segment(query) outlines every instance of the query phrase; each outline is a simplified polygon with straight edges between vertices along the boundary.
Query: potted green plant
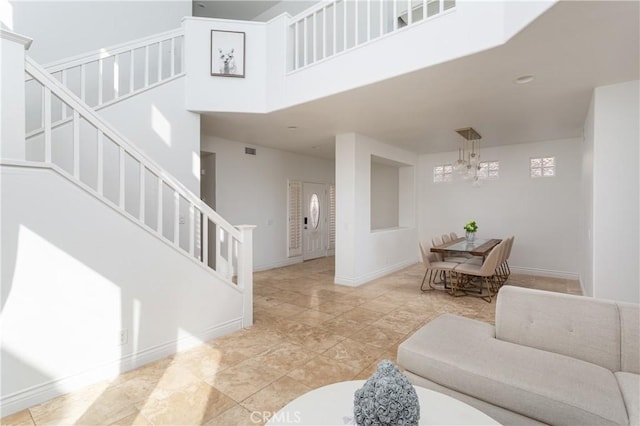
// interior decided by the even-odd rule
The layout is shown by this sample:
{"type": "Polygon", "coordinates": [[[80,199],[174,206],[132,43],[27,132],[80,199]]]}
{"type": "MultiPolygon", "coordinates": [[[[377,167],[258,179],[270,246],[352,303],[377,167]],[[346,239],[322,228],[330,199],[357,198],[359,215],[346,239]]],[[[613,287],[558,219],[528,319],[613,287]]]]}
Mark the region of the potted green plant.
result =
{"type": "Polygon", "coordinates": [[[475,221],[471,221],[467,223],[466,223],[463,228],[464,229],[466,233],[465,235],[468,242],[472,242],[475,240],[475,236],[478,229],[478,225],[475,221]]]}

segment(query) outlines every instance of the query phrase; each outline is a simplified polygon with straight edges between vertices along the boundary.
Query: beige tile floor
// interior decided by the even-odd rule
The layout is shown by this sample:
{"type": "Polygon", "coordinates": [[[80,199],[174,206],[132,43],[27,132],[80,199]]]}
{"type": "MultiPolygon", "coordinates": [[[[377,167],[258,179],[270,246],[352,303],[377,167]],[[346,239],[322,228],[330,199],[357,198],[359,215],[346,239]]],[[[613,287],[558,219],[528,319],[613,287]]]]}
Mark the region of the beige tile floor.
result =
{"type": "MultiPolygon", "coordinates": [[[[260,425],[273,413],[298,396],[312,389],[338,381],[369,378],[381,359],[396,360],[397,346],[415,330],[442,313],[452,313],[492,323],[495,315],[495,302],[490,304],[472,296],[455,298],[438,291],[422,293],[419,289],[424,270],[420,263],[357,288],[333,285],[333,258],[324,258],[293,266],[256,273],[254,277],[254,326],[211,341],[187,351],[123,374],[113,381],[99,383],[41,404],[2,419],[0,423],[10,425],[260,425]]],[[[513,274],[507,284],[580,295],[578,281],[537,277],[513,274]]]]}

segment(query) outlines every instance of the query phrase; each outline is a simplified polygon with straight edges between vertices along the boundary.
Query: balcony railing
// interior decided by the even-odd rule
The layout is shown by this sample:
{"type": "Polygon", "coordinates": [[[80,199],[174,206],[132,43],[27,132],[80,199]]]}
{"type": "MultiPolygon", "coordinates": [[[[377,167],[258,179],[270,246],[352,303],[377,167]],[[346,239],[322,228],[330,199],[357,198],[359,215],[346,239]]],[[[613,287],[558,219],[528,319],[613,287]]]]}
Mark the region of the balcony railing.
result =
{"type": "Polygon", "coordinates": [[[289,71],[297,70],[344,52],[409,26],[429,20],[455,8],[455,0],[336,0],[331,2],[325,2],[293,18],[289,27],[289,71]]]}

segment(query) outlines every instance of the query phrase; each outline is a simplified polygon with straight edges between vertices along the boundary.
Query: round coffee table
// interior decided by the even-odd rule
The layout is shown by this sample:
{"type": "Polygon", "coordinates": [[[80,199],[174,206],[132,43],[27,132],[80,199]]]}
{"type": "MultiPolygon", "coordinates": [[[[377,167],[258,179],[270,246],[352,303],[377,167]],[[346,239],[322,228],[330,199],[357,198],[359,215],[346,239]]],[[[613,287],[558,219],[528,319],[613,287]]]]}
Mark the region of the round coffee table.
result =
{"type": "MultiPolygon", "coordinates": [[[[285,425],[344,425],[355,424],[353,417],[353,404],[355,391],[364,385],[364,380],[334,383],[311,391],[295,399],[273,415],[267,424],[268,426],[285,425]]],[[[496,421],[482,412],[460,401],[446,395],[414,385],[420,402],[420,425],[500,425],[496,421]]]]}

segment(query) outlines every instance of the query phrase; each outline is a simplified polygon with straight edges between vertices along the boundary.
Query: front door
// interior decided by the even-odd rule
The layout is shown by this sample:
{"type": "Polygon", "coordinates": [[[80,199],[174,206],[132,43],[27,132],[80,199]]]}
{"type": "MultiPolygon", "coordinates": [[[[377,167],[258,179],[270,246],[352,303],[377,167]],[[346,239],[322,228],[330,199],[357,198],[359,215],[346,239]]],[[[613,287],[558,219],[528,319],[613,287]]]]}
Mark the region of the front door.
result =
{"type": "Polygon", "coordinates": [[[303,222],[303,259],[307,260],[326,256],[327,252],[327,210],[326,184],[303,183],[303,208],[304,213],[303,222]]]}

